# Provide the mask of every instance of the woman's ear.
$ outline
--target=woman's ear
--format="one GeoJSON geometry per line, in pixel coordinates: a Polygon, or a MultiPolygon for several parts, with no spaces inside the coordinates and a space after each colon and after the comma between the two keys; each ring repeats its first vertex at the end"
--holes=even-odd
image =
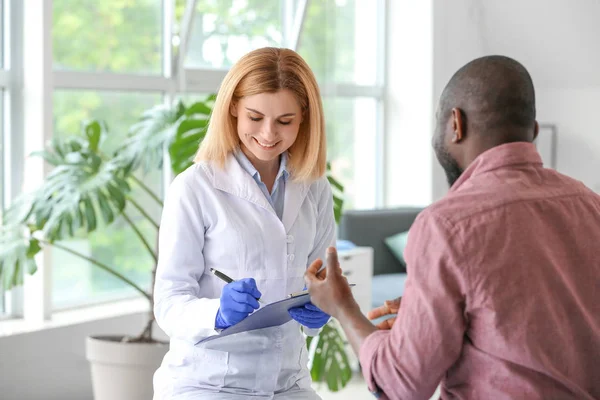
{"type": "Polygon", "coordinates": [[[237,109],[237,104],[235,102],[231,102],[230,107],[230,114],[235,118],[237,118],[238,114],[237,109]]]}

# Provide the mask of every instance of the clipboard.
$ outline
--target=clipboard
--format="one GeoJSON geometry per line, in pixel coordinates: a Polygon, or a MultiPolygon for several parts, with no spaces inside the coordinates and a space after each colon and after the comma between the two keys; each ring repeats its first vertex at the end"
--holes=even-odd
{"type": "Polygon", "coordinates": [[[220,332],[220,334],[206,337],[195,344],[202,343],[227,336],[238,333],[277,326],[282,325],[292,320],[288,310],[295,307],[300,307],[310,302],[310,297],[308,291],[267,305],[257,310],[238,323],[227,328],[220,332]]]}
{"type": "MultiPolygon", "coordinates": [[[[291,294],[285,299],[272,303],[260,308],[238,323],[227,328],[222,331],[217,335],[208,336],[195,344],[199,344],[238,333],[282,325],[292,320],[292,318],[289,314],[289,309],[297,307],[301,307],[310,302],[309,292],[306,290],[291,294]]],[[[349,287],[354,287],[356,284],[350,284],[349,287]]]]}

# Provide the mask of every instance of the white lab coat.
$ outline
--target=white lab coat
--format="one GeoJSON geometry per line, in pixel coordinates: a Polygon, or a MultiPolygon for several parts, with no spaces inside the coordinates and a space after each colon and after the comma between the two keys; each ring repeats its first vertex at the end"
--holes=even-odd
{"type": "Polygon", "coordinates": [[[326,248],[334,243],[335,229],[331,188],[325,176],[310,184],[288,180],[285,189],[283,217],[281,221],[254,180],[238,163],[234,156],[230,155],[223,169],[209,163],[195,164],[175,178],[168,192],[163,211],[159,237],[159,259],[156,277],[154,309],[157,323],[170,336],[170,349],[154,378],[155,399],[240,399],[254,396],[267,399],[320,399],[311,388],[311,380],[307,365],[307,348],[298,322],[291,321],[282,326],[237,334],[200,344],[195,344],[205,337],[217,334],[214,326],[222,289],[225,283],[210,273],[209,268],[218,269],[234,279],[254,277],[265,303],[282,300],[288,294],[303,289],[305,268],[315,259],[324,257],[326,248]]]}

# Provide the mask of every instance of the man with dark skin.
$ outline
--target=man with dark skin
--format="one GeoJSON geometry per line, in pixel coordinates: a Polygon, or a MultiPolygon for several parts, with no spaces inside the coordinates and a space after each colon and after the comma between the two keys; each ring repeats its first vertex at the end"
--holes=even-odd
{"type": "Polygon", "coordinates": [[[370,389],[377,397],[395,399],[428,399],[441,382],[441,398],[480,399],[596,399],[600,398],[600,302],[597,297],[600,272],[600,197],[579,182],[544,166],[533,142],[538,134],[534,86],[527,70],[515,60],[501,56],[489,56],[470,61],[452,77],[440,97],[433,147],[451,188],[446,196],[423,211],[413,224],[405,253],[408,277],[403,298],[390,301],[368,314],[371,319],[397,313],[397,318],[384,321],[376,327],[362,314],[341,271],[334,248],[328,248],[326,268],[320,272],[323,262],[319,259],[308,268],[305,277],[311,300],[315,305],[338,320],[355,352],[359,355],[363,374],[370,389]]]}

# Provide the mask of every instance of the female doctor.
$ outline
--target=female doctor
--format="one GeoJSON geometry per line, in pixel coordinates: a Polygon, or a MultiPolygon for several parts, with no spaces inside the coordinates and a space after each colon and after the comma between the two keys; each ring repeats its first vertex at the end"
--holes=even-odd
{"type": "Polygon", "coordinates": [[[156,276],[154,313],[159,326],[170,336],[170,349],[154,378],[155,399],[321,399],[311,387],[305,341],[301,331],[314,336],[330,317],[311,304],[289,311],[293,319],[284,325],[236,334],[199,343],[203,339],[241,321],[260,306],[257,299],[266,304],[283,299],[289,294],[304,289],[304,271],[315,259],[324,257],[326,249],[334,242],[335,226],[331,188],[324,174],[326,169],[326,143],[323,110],[316,79],[306,63],[297,53],[287,49],[263,48],[244,55],[227,74],[218,93],[206,135],[200,147],[195,164],[175,178],[169,189],[163,211],[159,240],[159,259],[156,276]],[[236,280],[227,284],[212,274],[211,267],[236,280]]]}

